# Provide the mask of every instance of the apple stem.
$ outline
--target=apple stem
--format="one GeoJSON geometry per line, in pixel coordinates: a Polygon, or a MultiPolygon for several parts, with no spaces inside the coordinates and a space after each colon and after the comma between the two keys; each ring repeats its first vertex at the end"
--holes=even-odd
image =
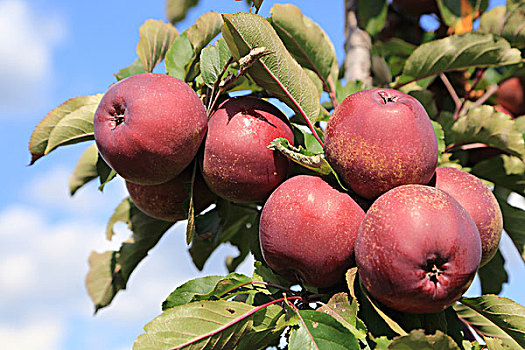
{"type": "Polygon", "coordinates": [[[448,91],[455,104],[456,109],[459,109],[461,105],[461,101],[454,88],[444,73],[440,73],[440,78],[448,91]]]}

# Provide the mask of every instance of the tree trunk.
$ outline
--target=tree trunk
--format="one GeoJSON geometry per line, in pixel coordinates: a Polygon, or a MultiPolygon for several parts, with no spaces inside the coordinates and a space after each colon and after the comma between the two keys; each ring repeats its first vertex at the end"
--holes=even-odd
{"type": "Polygon", "coordinates": [[[371,39],[368,33],[367,33],[359,27],[357,16],[358,6],[359,0],[345,0],[345,50],[346,54],[344,64],[345,72],[344,76],[347,82],[357,80],[361,81],[368,86],[372,86],[372,79],[370,74],[371,68],[371,59],[370,55],[371,45],[371,39]]]}

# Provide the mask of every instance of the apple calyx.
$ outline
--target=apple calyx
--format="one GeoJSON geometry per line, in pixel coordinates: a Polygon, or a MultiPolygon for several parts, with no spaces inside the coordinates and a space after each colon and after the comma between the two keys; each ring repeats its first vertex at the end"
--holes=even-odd
{"type": "Polygon", "coordinates": [[[398,96],[390,96],[384,91],[379,91],[378,94],[381,98],[382,100],[381,102],[386,105],[387,104],[390,102],[393,103],[397,102],[398,98],[398,96]]]}
{"type": "Polygon", "coordinates": [[[115,110],[111,113],[112,117],[111,120],[114,124],[112,128],[112,130],[113,130],[119,126],[119,125],[124,123],[125,121],[126,107],[122,105],[124,104],[119,103],[115,103],[113,106],[115,110]]]}
{"type": "Polygon", "coordinates": [[[443,274],[445,269],[443,268],[444,262],[440,257],[434,257],[436,258],[429,259],[424,267],[422,267],[425,272],[426,270],[426,275],[430,281],[434,283],[436,287],[439,283],[439,277],[443,274]]]}

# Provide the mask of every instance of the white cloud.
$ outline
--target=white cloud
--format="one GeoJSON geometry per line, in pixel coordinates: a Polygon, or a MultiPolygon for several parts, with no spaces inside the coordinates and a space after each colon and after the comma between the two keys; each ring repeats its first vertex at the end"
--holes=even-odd
{"type": "Polygon", "coordinates": [[[59,322],[48,320],[45,322],[32,321],[27,324],[21,325],[4,324],[0,323],[0,343],[4,349],[20,350],[25,349],[54,350],[58,349],[63,336],[63,325],[59,322]]]}
{"type": "Polygon", "coordinates": [[[66,34],[66,28],[64,20],[57,14],[49,13],[39,13],[24,0],[0,0],[0,116],[9,113],[32,112],[28,109],[36,110],[41,104],[45,100],[49,84],[53,75],[52,58],[54,48],[62,42],[66,34]]]}

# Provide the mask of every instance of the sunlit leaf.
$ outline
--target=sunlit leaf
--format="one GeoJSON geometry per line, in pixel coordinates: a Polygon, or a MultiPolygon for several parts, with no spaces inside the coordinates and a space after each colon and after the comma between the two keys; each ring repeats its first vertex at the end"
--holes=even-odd
{"type": "Polygon", "coordinates": [[[326,349],[343,350],[356,349],[360,349],[358,342],[354,335],[346,328],[329,315],[321,312],[309,310],[302,310],[298,312],[300,316],[299,327],[292,330],[289,340],[289,350],[317,349],[321,350],[326,349]]]}
{"type": "Polygon", "coordinates": [[[99,102],[102,97],[102,93],[94,96],[90,104],[86,104],[66,114],[55,124],[53,129],[50,131],[46,149],[45,149],[44,154],[48,154],[58,147],[94,139],[93,122],[94,115],[99,102]]]}
{"type": "Polygon", "coordinates": [[[249,336],[254,350],[262,347],[254,345],[270,332],[280,333],[287,324],[283,322],[284,314],[281,307],[272,305],[260,309],[241,302],[229,301],[201,301],[177,306],[166,310],[159,316],[145,326],[146,333],[138,337],[134,345],[133,350],[152,349],[179,349],[184,348],[201,349],[207,346],[216,349],[233,349],[240,348],[239,343],[249,336]]]}
{"type": "MultiPolygon", "coordinates": [[[[309,18],[303,15],[298,7],[290,4],[275,4],[270,11],[271,15],[270,22],[288,50],[300,65],[311,70],[321,77],[326,85],[333,66],[338,67],[337,60],[334,47],[328,35],[323,31],[321,27],[309,18]]],[[[328,85],[324,89],[328,91],[328,85]]]]}
{"type": "Polygon", "coordinates": [[[437,350],[435,349],[444,350],[455,350],[459,348],[451,337],[438,330],[434,335],[425,335],[425,330],[415,330],[407,335],[396,338],[388,345],[388,349],[395,350],[437,350]]]}
{"type": "Polygon", "coordinates": [[[195,24],[188,28],[187,33],[188,38],[192,44],[194,50],[197,57],[203,48],[214,38],[219,34],[224,23],[221,15],[217,12],[207,12],[198,18],[195,24]]]}
{"type": "Polygon", "coordinates": [[[137,54],[146,72],[152,72],[156,65],[165,58],[166,54],[174,40],[178,36],[178,32],[172,24],[157,20],[149,19],[139,28],[140,34],[140,39],[137,45],[137,54]]]}
{"type": "Polygon", "coordinates": [[[130,76],[138,74],[145,73],[146,72],[142,63],[140,59],[136,59],[131,65],[127,67],[122,69],[118,72],[114,74],[117,80],[118,81],[122,80],[130,76]]]}
{"type": "Polygon", "coordinates": [[[79,97],[73,98],[65,102],[58,107],[52,110],[36,127],[32,134],[29,145],[29,149],[32,156],[30,164],[32,164],[37,160],[44,155],[48,144],[50,135],[60,121],[72,113],[84,107],[95,110],[100,102],[102,95],[98,94],[98,95],[79,97]]]}
{"type": "Polygon", "coordinates": [[[220,38],[215,45],[211,45],[205,48],[201,52],[200,63],[200,67],[204,83],[210,87],[212,87],[217,81],[218,77],[223,70],[226,64],[230,58],[231,54],[227,45],[223,38],[220,38]]]}
{"type": "Polygon", "coordinates": [[[484,338],[494,338],[499,340],[509,349],[519,349],[520,345],[502,329],[478,312],[465,305],[457,304],[454,307],[460,318],[466,322],[479,334],[484,338]]]}
{"type": "Polygon", "coordinates": [[[396,82],[396,87],[442,72],[477,67],[504,66],[518,63],[522,60],[519,50],[511,48],[508,42],[501,38],[496,37],[491,34],[468,33],[461,35],[453,35],[442,39],[431,41],[420,46],[410,55],[405,64],[402,74],[396,82]]]}
{"type": "Polygon", "coordinates": [[[450,133],[447,138],[451,137],[452,142],[458,145],[472,143],[481,143],[498,148],[512,155],[518,156],[522,158],[525,156],[525,145],[523,137],[520,131],[511,118],[504,113],[496,112],[493,107],[484,105],[480,107],[472,109],[465,115],[461,116],[450,128],[450,133]]]}
{"type": "Polygon", "coordinates": [[[523,24],[525,20],[525,3],[522,2],[515,5],[506,7],[502,6],[495,7],[483,14],[480,20],[480,32],[491,33],[501,36],[508,41],[512,46],[520,49],[525,47],[525,28],[523,24]]]}
{"type": "Polygon", "coordinates": [[[167,52],[165,61],[166,71],[169,75],[177,78],[181,80],[185,81],[189,70],[189,65],[192,61],[194,56],[193,48],[191,43],[187,37],[187,33],[184,32],[176,38],[171,46],[170,50],[167,52]]]}
{"type": "Polygon", "coordinates": [[[488,0],[437,0],[438,7],[445,23],[449,26],[454,28],[454,32],[457,34],[463,34],[472,31],[473,21],[479,14],[487,8],[488,4],[488,0]]]}
{"type": "Polygon", "coordinates": [[[249,55],[253,48],[264,48],[271,53],[258,59],[248,68],[248,72],[254,81],[284,102],[297,113],[305,117],[313,124],[319,116],[320,105],[315,85],[297,62],[293,59],[273,28],[265,19],[257,15],[248,13],[239,13],[234,15],[223,15],[224,22],[223,35],[235,59],[238,60],[249,55]]]}

